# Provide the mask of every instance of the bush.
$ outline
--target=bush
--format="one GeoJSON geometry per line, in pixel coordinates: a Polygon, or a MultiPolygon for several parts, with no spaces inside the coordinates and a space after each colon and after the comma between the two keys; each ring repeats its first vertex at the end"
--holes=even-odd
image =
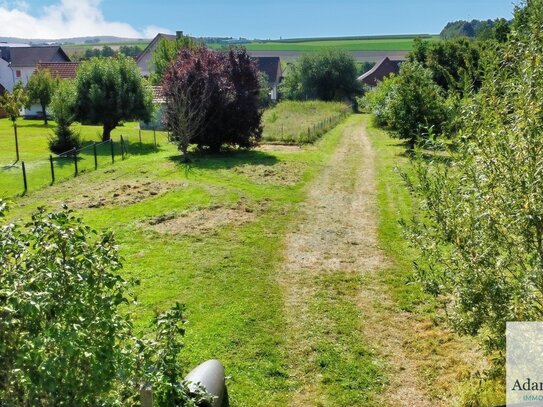
{"type": "Polygon", "coordinates": [[[389,99],[396,84],[398,78],[393,74],[383,79],[384,80],[375,87],[366,92],[363,98],[361,98],[359,103],[362,110],[369,113],[372,113],[374,118],[375,124],[381,127],[389,127],[391,120],[388,107],[389,99]]]}
{"type": "Polygon", "coordinates": [[[75,133],[71,127],[74,120],[74,111],[76,92],[74,84],[68,81],[62,81],[59,85],[53,96],[51,104],[51,108],[56,124],[54,131],[54,137],[49,138],[49,150],[57,154],[61,154],[75,148],[78,149],[80,145],[79,135],[75,133]]]}
{"type": "MultiPolygon", "coordinates": [[[[195,401],[188,397],[188,390],[184,384],[180,384],[181,376],[178,354],[182,345],[178,338],[184,333],[181,305],[154,319],[155,338],[137,338],[132,333],[132,325],[128,317],[120,312],[120,307],[133,301],[128,289],[134,284],[121,278],[118,273],[122,266],[112,233],[96,233],[66,210],[58,213],[47,213],[41,208],[24,227],[19,222],[0,226],[0,366],[0,399],[2,405],[17,407],[30,405],[51,406],[137,406],[139,386],[148,382],[153,385],[158,406],[194,406],[195,401]]],[[[5,205],[0,200],[0,216],[4,215],[5,205]]]]}
{"type": "Polygon", "coordinates": [[[399,138],[406,139],[412,148],[418,139],[427,139],[430,133],[439,134],[444,130],[446,124],[449,119],[446,101],[441,88],[433,81],[431,71],[423,67],[417,62],[404,62],[401,67],[399,75],[387,78],[365,96],[363,104],[369,107],[374,114],[378,124],[386,126],[399,138]]]}
{"type": "Polygon", "coordinates": [[[226,145],[244,147],[252,147],[260,140],[262,132],[259,104],[260,86],[256,65],[244,49],[232,49],[227,52],[217,52],[201,47],[195,50],[182,49],[175,61],[166,72],[163,84],[163,93],[166,99],[165,120],[173,138],[186,158],[188,148],[191,143],[197,144],[199,148],[206,149],[216,152],[226,145]]]}
{"type": "Polygon", "coordinates": [[[428,163],[421,155],[414,163],[415,178],[409,181],[414,193],[421,203],[421,210],[408,231],[413,242],[422,254],[417,262],[417,276],[427,289],[443,301],[455,330],[470,335],[479,335],[487,351],[496,353],[495,362],[502,363],[505,349],[505,327],[507,321],[540,321],[543,317],[543,207],[541,198],[543,194],[543,118],[541,114],[541,101],[543,97],[543,63],[533,56],[543,54],[543,0],[531,0],[521,14],[526,20],[515,24],[510,43],[488,63],[481,92],[471,99],[462,113],[460,131],[454,140],[456,149],[449,152],[452,164],[436,161],[428,163]]]}

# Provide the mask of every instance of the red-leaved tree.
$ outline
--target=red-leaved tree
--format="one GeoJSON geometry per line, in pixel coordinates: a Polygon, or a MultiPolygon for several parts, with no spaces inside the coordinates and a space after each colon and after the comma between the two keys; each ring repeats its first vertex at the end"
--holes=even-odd
{"type": "Polygon", "coordinates": [[[244,49],[232,49],[226,53],[213,51],[202,47],[195,50],[182,49],[174,62],[165,73],[163,84],[163,94],[166,100],[164,119],[173,139],[183,153],[186,161],[189,144],[197,144],[199,148],[206,149],[216,152],[224,145],[237,146],[246,148],[254,146],[260,139],[262,134],[261,113],[258,106],[259,88],[258,75],[256,65],[244,49]]]}

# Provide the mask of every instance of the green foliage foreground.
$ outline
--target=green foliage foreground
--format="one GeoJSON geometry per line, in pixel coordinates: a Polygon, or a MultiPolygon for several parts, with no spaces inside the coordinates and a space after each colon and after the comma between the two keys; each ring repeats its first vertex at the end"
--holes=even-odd
{"type": "MultiPolygon", "coordinates": [[[[153,319],[154,336],[144,338],[133,335],[131,321],[120,312],[119,307],[132,301],[129,291],[132,284],[117,273],[122,267],[113,235],[109,233],[97,233],[69,212],[47,213],[42,209],[33,215],[30,223],[24,226],[19,223],[0,226],[0,366],[0,399],[2,405],[13,406],[111,406],[115,405],[138,406],[138,389],[144,383],[152,383],[155,393],[156,406],[192,406],[196,401],[189,399],[187,386],[181,383],[181,371],[178,357],[182,344],[179,339],[184,333],[183,307],[178,304],[171,310],[153,319]]],[[[0,217],[4,214],[5,204],[0,201],[0,217]]]]}
{"type": "Polygon", "coordinates": [[[523,14],[525,19],[520,30],[513,30],[510,41],[487,66],[481,92],[470,101],[462,115],[461,130],[454,140],[456,149],[449,151],[451,164],[437,156],[429,162],[421,152],[415,163],[416,176],[412,182],[413,190],[423,203],[410,231],[411,238],[423,255],[417,263],[417,275],[430,292],[437,296],[445,303],[454,326],[458,331],[473,335],[479,334],[489,352],[503,352],[505,348],[505,321],[540,321],[543,317],[543,180],[543,121],[541,101],[543,97],[543,63],[538,56],[543,54],[543,0],[528,1],[523,14]]]}

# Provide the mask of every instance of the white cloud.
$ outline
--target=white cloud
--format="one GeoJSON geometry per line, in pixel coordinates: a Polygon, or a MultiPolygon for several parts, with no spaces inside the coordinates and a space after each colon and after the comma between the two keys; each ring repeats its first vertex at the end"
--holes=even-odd
{"type": "Polygon", "coordinates": [[[54,39],[77,37],[105,35],[133,38],[151,38],[159,32],[168,32],[169,30],[154,26],[149,26],[140,32],[130,25],[126,23],[110,21],[106,20],[100,8],[100,0],[62,0],[58,3],[44,8],[42,14],[36,17],[28,13],[29,8],[27,3],[23,0],[0,1],[0,36],[27,38],[54,39]]]}

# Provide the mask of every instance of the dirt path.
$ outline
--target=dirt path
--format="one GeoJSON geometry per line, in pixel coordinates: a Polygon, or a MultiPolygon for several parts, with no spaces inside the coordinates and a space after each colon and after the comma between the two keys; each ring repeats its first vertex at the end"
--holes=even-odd
{"type": "MultiPolygon", "coordinates": [[[[338,148],[319,176],[310,185],[299,227],[288,236],[285,262],[280,279],[285,295],[285,307],[289,336],[287,343],[292,376],[299,387],[291,401],[290,406],[319,406],[340,405],[339,394],[334,395],[325,389],[318,364],[317,339],[315,335],[315,326],[325,326],[332,322],[333,317],[324,312],[316,313],[312,311],[317,292],[322,292],[322,278],[335,273],[362,274],[364,283],[359,285],[354,296],[348,298],[359,311],[360,327],[360,341],[365,341],[392,366],[393,371],[379,405],[422,407],[439,405],[435,402],[430,402],[422,390],[415,369],[403,349],[406,329],[396,329],[407,322],[402,314],[397,314],[385,288],[379,285],[371,276],[386,267],[388,260],[379,248],[377,234],[378,224],[373,150],[361,120],[355,117],[350,119],[338,148]],[[383,322],[383,313],[395,313],[394,317],[383,322]]],[[[341,342],[343,338],[339,336],[333,340],[341,342]]]]}

